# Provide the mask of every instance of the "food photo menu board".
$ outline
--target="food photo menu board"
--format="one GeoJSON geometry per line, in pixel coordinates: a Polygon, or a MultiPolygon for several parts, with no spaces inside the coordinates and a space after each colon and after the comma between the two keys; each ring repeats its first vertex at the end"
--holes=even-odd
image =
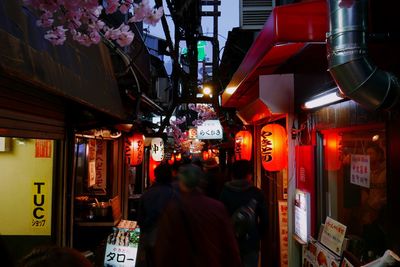
{"type": "Polygon", "coordinates": [[[339,267],[340,265],[341,258],[337,255],[325,247],[319,242],[315,240],[310,239],[309,243],[303,247],[303,262],[302,267],[339,267]]]}

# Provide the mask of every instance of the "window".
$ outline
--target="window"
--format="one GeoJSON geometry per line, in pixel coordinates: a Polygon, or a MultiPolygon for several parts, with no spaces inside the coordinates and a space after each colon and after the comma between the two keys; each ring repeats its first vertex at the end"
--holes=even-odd
{"type": "Polygon", "coordinates": [[[54,140],[20,138],[0,137],[0,168],[1,172],[0,177],[1,184],[0,189],[0,201],[4,204],[0,206],[1,221],[0,222],[0,232],[2,235],[17,236],[51,236],[51,231],[53,174],[54,154],[54,140]]]}
{"type": "Polygon", "coordinates": [[[324,148],[324,176],[326,207],[326,215],[335,219],[347,226],[347,234],[364,237],[372,225],[379,225],[384,218],[384,214],[386,205],[386,192],[387,188],[386,181],[385,136],[385,130],[383,126],[367,128],[355,128],[337,129],[322,131],[324,148]]]}

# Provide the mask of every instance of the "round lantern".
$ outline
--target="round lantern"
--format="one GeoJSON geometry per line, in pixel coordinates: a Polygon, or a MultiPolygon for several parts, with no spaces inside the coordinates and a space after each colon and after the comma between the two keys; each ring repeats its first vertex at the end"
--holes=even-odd
{"type": "Polygon", "coordinates": [[[252,148],[252,136],[250,132],[246,131],[239,131],[235,136],[235,159],[238,160],[251,160],[252,148]]]}
{"type": "Polygon", "coordinates": [[[204,161],[208,160],[210,157],[209,151],[203,151],[202,153],[202,157],[204,161]]]}
{"type": "Polygon", "coordinates": [[[176,161],[180,161],[182,158],[181,153],[177,153],[176,155],[175,153],[175,159],[176,161]]]}
{"type": "Polygon", "coordinates": [[[171,158],[168,160],[168,164],[171,165],[173,165],[175,161],[175,155],[173,154],[171,154],[171,158]]]}
{"type": "Polygon", "coordinates": [[[324,133],[324,151],[325,165],[325,169],[330,171],[334,171],[339,169],[341,165],[340,163],[341,143],[341,134],[340,136],[338,132],[328,132],[324,133]]]}
{"type": "Polygon", "coordinates": [[[279,171],[286,167],[287,167],[288,154],[287,143],[287,135],[284,127],[278,124],[268,124],[262,128],[261,133],[261,156],[262,164],[265,169],[269,171],[279,171]]]}
{"type": "Polygon", "coordinates": [[[158,161],[162,161],[164,158],[164,143],[162,138],[153,138],[151,142],[151,156],[153,160],[158,161]]]}
{"type": "Polygon", "coordinates": [[[161,163],[160,161],[156,161],[151,157],[150,156],[149,167],[149,179],[151,184],[153,184],[155,181],[155,173],[154,171],[157,166],[161,163]]]}
{"type": "Polygon", "coordinates": [[[128,138],[128,142],[126,148],[126,156],[128,160],[128,163],[133,166],[139,165],[141,164],[143,160],[144,150],[144,135],[140,134],[134,134],[132,137],[128,138]]]}

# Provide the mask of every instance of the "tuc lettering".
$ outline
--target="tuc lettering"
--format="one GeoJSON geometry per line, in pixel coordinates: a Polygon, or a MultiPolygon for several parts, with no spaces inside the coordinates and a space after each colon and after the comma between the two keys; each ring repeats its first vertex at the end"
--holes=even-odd
{"type": "Polygon", "coordinates": [[[45,201],[45,196],[43,190],[44,185],[45,187],[45,182],[34,182],[34,186],[35,190],[33,197],[33,201],[34,207],[32,212],[33,218],[32,222],[32,226],[38,227],[42,227],[45,226],[45,221],[47,221],[43,218],[45,217],[44,213],[45,211],[44,207],[45,201]]]}

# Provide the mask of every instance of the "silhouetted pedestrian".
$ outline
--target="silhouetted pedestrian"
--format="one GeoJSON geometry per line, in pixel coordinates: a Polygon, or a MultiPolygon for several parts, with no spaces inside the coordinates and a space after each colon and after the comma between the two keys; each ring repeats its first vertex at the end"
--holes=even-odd
{"type": "Polygon", "coordinates": [[[187,267],[191,266],[224,267],[240,267],[240,260],[238,246],[235,239],[230,219],[224,206],[219,202],[203,195],[196,187],[197,187],[203,174],[202,170],[197,165],[189,164],[181,167],[178,174],[179,179],[180,197],[170,202],[160,222],[155,250],[156,254],[156,267],[187,267]]]}
{"type": "Polygon", "coordinates": [[[155,175],[155,182],[142,196],[139,204],[138,223],[141,231],[139,244],[138,259],[136,265],[138,267],[150,267],[154,266],[153,260],[154,258],[153,254],[156,237],[158,229],[158,222],[161,215],[167,204],[174,196],[174,191],[171,184],[172,180],[172,168],[166,163],[162,163],[156,167],[154,171],[155,175]]]}
{"type": "Polygon", "coordinates": [[[222,191],[220,199],[223,202],[232,218],[237,241],[238,241],[243,267],[258,267],[258,258],[260,245],[260,241],[267,229],[267,209],[264,195],[262,191],[254,186],[251,181],[252,175],[250,162],[246,160],[240,160],[233,163],[231,169],[232,181],[226,183],[222,191]],[[235,218],[239,215],[245,218],[241,221],[235,218]],[[238,214],[242,212],[244,214],[238,214]]]}

